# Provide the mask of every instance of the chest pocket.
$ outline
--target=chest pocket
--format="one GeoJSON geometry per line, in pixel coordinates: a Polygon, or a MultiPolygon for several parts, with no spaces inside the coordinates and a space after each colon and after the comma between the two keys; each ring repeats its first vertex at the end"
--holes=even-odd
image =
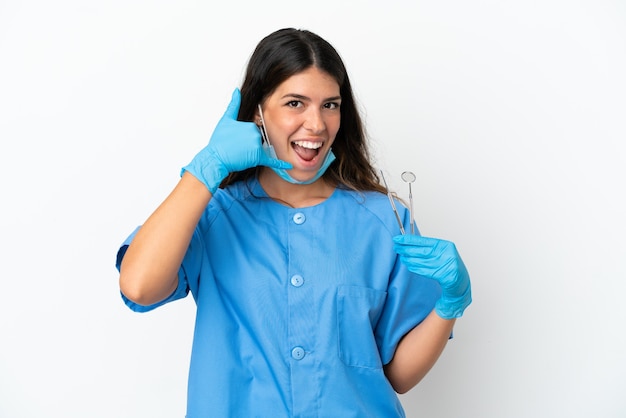
{"type": "Polygon", "coordinates": [[[386,292],[365,287],[353,286],[339,286],[337,292],[337,302],[338,354],[343,363],[349,366],[382,369],[382,364],[379,351],[375,340],[374,329],[382,311],[386,297],[386,292]]]}

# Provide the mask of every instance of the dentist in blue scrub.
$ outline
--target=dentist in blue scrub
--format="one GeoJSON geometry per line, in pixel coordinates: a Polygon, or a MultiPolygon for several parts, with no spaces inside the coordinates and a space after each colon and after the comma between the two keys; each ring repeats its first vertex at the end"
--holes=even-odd
{"type": "MultiPolygon", "coordinates": [[[[182,170],[180,181],[157,209],[123,243],[116,258],[122,299],[134,311],[145,312],[191,294],[198,305],[188,381],[187,418],[244,417],[405,417],[398,395],[412,389],[435,364],[451,335],[454,323],[472,301],[469,275],[453,242],[401,233],[384,188],[370,160],[366,135],[356,106],[348,75],[340,56],[328,42],[310,31],[287,28],[273,32],[260,41],[249,61],[245,77],[205,146],[182,170]]],[[[409,225],[408,209],[397,204],[406,229],[409,225]]]]}

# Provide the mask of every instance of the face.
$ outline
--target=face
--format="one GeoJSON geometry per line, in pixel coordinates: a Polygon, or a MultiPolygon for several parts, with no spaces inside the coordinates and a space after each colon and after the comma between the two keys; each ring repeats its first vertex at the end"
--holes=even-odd
{"type": "Polygon", "coordinates": [[[288,173],[296,180],[305,181],[313,177],[318,171],[330,149],[340,126],[340,107],[341,101],[339,84],[330,75],[314,67],[309,68],[292,76],[279,85],[273,93],[262,104],[263,116],[269,139],[279,159],[289,162],[294,166],[288,173]]]}

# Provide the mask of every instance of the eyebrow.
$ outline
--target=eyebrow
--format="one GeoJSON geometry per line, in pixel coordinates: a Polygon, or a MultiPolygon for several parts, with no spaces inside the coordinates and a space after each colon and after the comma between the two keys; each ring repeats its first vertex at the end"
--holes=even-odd
{"type": "MultiPolygon", "coordinates": [[[[291,98],[302,100],[310,101],[311,100],[309,97],[302,95],[293,93],[289,93],[282,96],[282,99],[291,98]]],[[[322,101],[334,101],[341,100],[341,96],[334,96],[325,99],[322,101]]]]}

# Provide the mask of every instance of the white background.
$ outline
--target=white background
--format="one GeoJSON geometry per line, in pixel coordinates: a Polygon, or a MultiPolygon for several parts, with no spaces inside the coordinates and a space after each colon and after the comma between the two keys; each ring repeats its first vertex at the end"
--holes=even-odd
{"type": "Polygon", "coordinates": [[[0,1],[0,176],[1,186],[0,417],[184,417],[187,370],[195,308],[191,297],[148,314],[132,314],[119,298],[114,260],[119,243],[158,205],[178,180],[179,170],[204,146],[242,76],[247,59],[261,37],[286,26],[311,29],[330,41],[344,58],[371,137],[377,166],[385,169],[395,190],[407,195],[399,173],[412,169],[419,177],[414,186],[417,220],[424,234],[456,241],[473,279],[474,302],[457,325],[455,335],[440,361],[420,385],[401,398],[410,418],[625,417],[626,411],[625,261],[626,93],[626,3],[617,0],[471,1],[414,1],[410,7],[393,1],[233,2],[171,1],[0,1]]]}

